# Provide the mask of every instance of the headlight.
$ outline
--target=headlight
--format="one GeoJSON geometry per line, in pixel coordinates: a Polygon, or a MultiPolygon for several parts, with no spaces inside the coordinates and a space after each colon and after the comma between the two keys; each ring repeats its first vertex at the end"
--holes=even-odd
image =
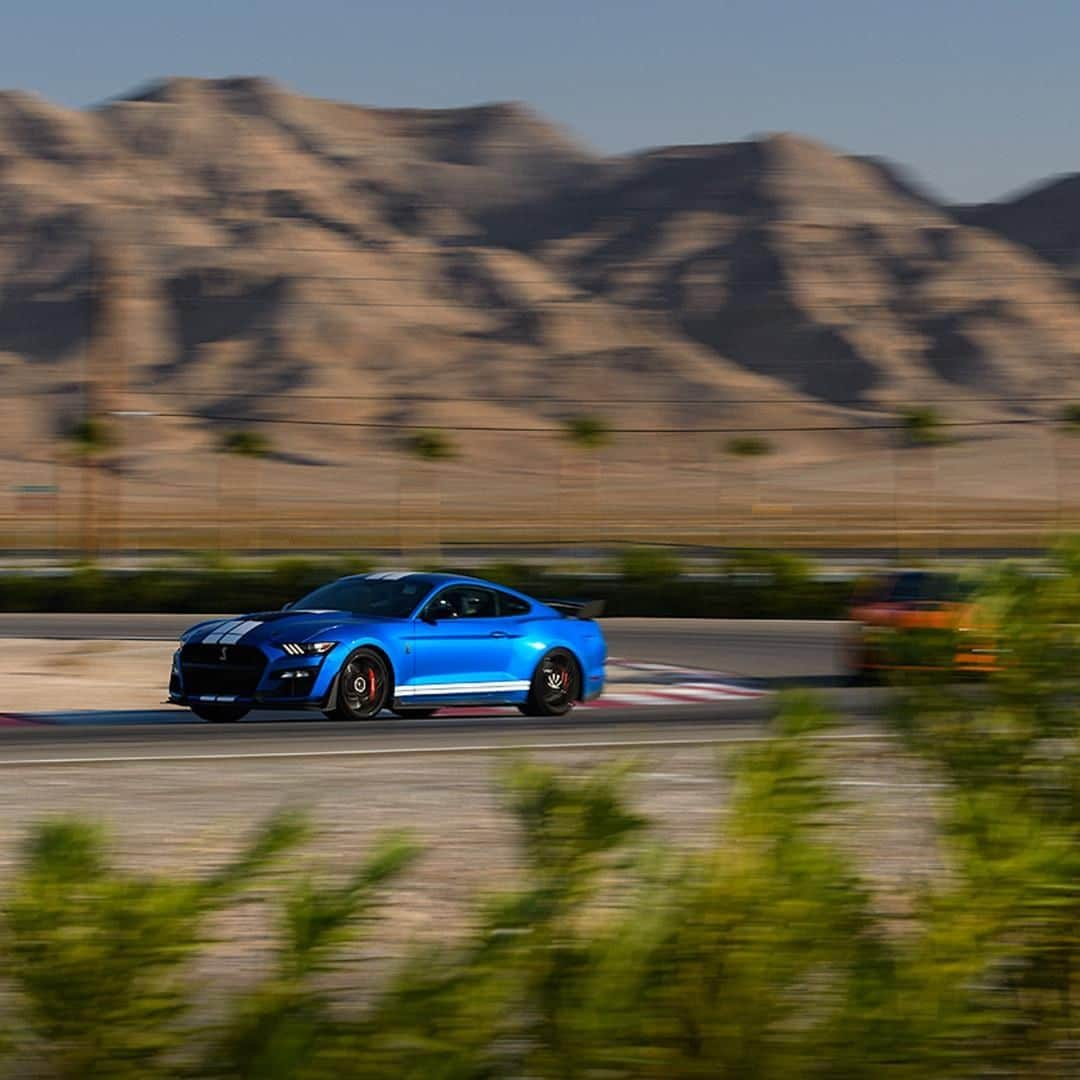
{"type": "Polygon", "coordinates": [[[324,655],[334,647],[335,642],[318,642],[314,643],[282,643],[279,647],[290,656],[324,655]]]}

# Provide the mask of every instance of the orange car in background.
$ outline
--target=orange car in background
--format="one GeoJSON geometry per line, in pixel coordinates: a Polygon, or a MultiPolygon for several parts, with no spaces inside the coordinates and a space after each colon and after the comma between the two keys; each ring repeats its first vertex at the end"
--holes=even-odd
{"type": "Polygon", "coordinates": [[[998,657],[992,629],[972,596],[972,589],[954,575],[939,571],[919,570],[899,570],[882,576],[858,592],[848,615],[854,624],[849,646],[849,668],[854,678],[867,677],[882,671],[944,669],[987,675],[997,669],[998,657]],[[917,636],[923,641],[935,643],[941,647],[922,652],[903,647],[917,636]]]}

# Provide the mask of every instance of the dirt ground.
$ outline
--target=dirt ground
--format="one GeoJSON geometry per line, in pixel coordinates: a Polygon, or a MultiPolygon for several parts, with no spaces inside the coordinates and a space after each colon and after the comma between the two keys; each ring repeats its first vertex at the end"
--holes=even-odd
{"type": "Polygon", "coordinates": [[[149,709],[159,707],[166,696],[172,654],[176,643],[162,641],[71,640],[8,639],[0,653],[0,713],[26,713],[82,709],[149,709]]]}
{"type": "MultiPolygon", "coordinates": [[[[32,823],[61,813],[108,824],[119,863],[134,870],[198,875],[225,861],[255,824],[280,806],[304,807],[315,822],[317,837],[289,867],[290,876],[309,869],[332,878],[360,859],[380,832],[405,827],[424,845],[424,855],[388,896],[377,937],[350,950],[346,964],[335,978],[345,988],[362,982],[417,944],[452,940],[466,928],[476,898],[513,883],[520,867],[514,829],[497,786],[507,760],[493,753],[462,754],[430,758],[243,760],[222,764],[193,763],[78,765],[2,769],[0,781],[0,895],[18,858],[18,846],[32,823]]],[[[943,871],[935,826],[935,787],[920,764],[901,754],[885,739],[828,745],[825,760],[837,794],[848,803],[835,818],[834,833],[870,879],[884,911],[903,913],[915,886],[943,871]]],[[[650,842],[689,847],[705,845],[723,825],[732,749],[682,747],[642,751],[534,751],[534,758],[574,773],[616,758],[638,763],[630,788],[632,803],[651,820],[650,842]]],[[[279,876],[255,889],[252,900],[222,915],[214,928],[217,942],[198,968],[217,995],[251,978],[272,958],[274,935],[269,895],[286,880],[279,876]]]]}
{"type": "Polygon", "coordinates": [[[605,541],[921,549],[1030,543],[1076,524],[1080,513],[1080,440],[1054,431],[1020,428],[993,437],[967,436],[945,445],[898,450],[879,441],[790,447],[778,436],[776,453],[746,460],[717,449],[718,435],[677,434],[637,437],[583,456],[552,437],[477,434],[457,459],[422,463],[368,445],[346,445],[317,433],[278,458],[221,464],[221,456],[197,444],[158,445],[154,431],[139,434],[111,466],[82,471],[47,448],[31,456],[17,456],[0,431],[0,547],[13,553],[50,550],[182,551],[228,549],[276,551],[398,549],[410,557],[433,557],[448,543],[500,545],[605,541]]]}

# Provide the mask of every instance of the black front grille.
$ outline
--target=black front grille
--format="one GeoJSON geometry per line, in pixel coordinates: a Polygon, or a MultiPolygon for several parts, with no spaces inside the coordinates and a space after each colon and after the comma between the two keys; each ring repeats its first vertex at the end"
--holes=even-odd
{"type": "Polygon", "coordinates": [[[213,695],[225,695],[241,697],[253,697],[267,663],[265,655],[257,648],[239,645],[215,645],[195,644],[183,646],[180,662],[185,695],[190,696],[213,695]]]}

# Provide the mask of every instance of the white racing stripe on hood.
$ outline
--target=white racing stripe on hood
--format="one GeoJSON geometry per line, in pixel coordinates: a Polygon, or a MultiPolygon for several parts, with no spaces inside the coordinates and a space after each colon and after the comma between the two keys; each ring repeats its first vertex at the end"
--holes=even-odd
{"type": "MultiPolygon", "coordinates": [[[[204,641],[208,636],[221,628],[229,620],[218,620],[208,623],[202,631],[202,636],[191,640],[200,642],[204,641]]],[[[186,634],[183,640],[187,641],[186,634]]]]}
{"type": "Polygon", "coordinates": [[[234,644],[238,642],[248,633],[264,623],[259,620],[245,621],[236,626],[219,639],[221,644],[234,644]]]}
{"type": "Polygon", "coordinates": [[[262,620],[241,620],[235,619],[224,622],[216,627],[202,639],[202,644],[234,644],[256,627],[263,625],[262,620]]]}

